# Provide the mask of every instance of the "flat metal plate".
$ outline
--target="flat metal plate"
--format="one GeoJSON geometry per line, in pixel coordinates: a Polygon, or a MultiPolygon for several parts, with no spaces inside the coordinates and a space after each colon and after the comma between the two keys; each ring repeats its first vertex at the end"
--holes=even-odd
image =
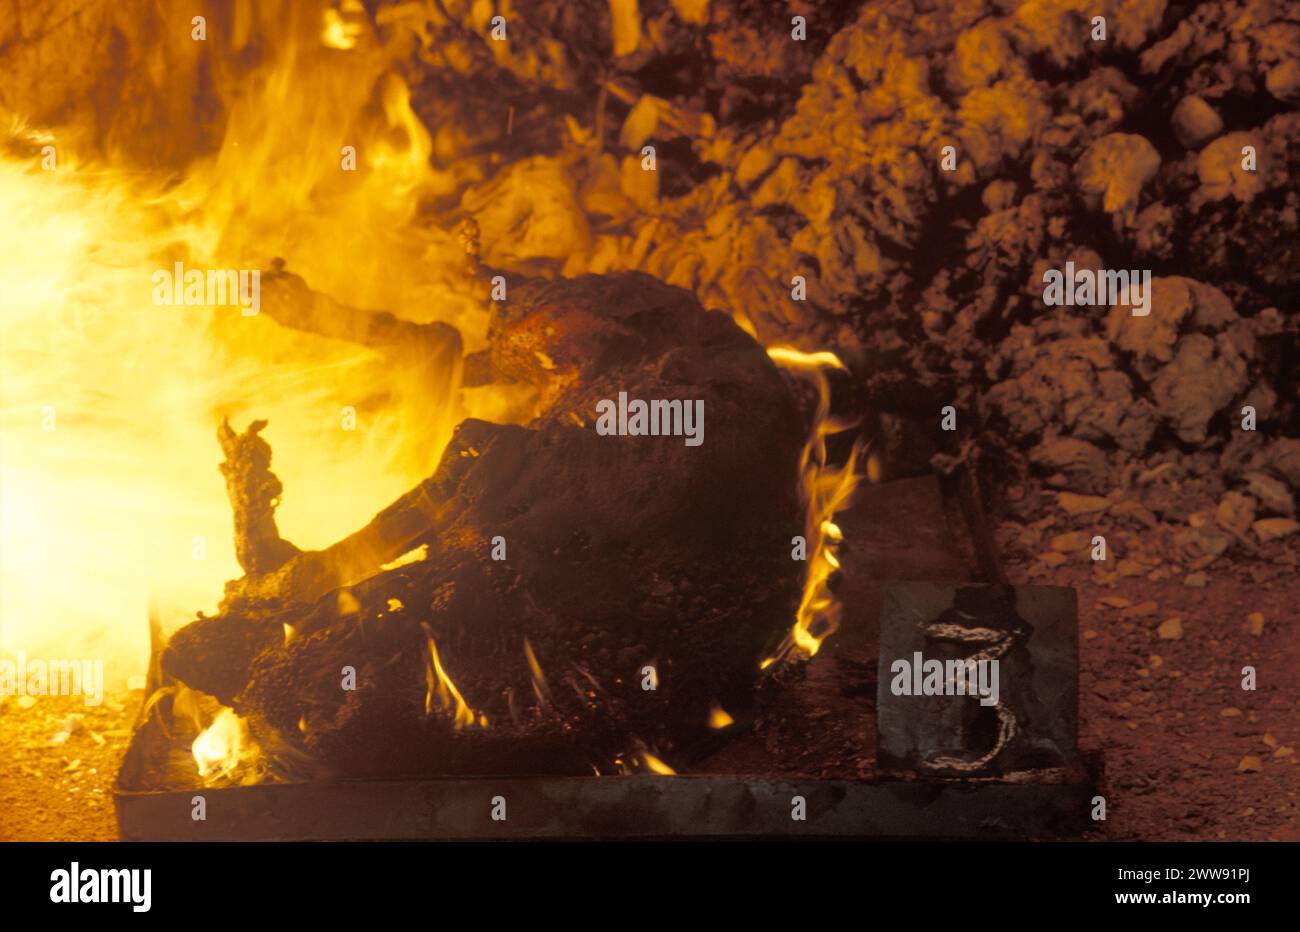
{"type": "Polygon", "coordinates": [[[715,838],[772,837],[1049,837],[1078,834],[1087,829],[1093,786],[1082,771],[1068,782],[1024,783],[989,781],[878,782],[707,775],[690,776],[508,777],[262,784],[244,787],[147,789],[132,783],[144,776],[146,758],[155,758],[164,737],[152,722],[135,734],[114,795],[122,840],[226,841],[715,838]],[[203,796],[207,819],[192,819],[197,796],[203,796]],[[805,820],[792,819],[797,796],[804,799],[805,820]],[[505,820],[492,819],[498,796],[505,800],[505,820]]]}
{"type": "Polygon", "coordinates": [[[1086,829],[1091,788],[1078,784],[870,783],[774,780],[761,777],[629,777],[442,780],[263,785],[187,792],[115,794],[119,824],[123,840],[376,840],[710,838],[771,836],[933,837],[1044,837],[1077,834],[1086,829]],[[194,795],[206,797],[206,821],[191,820],[194,795]],[[806,799],[807,821],[792,819],[794,796],[806,799]],[[493,821],[494,796],[506,800],[506,819],[493,821]]]}

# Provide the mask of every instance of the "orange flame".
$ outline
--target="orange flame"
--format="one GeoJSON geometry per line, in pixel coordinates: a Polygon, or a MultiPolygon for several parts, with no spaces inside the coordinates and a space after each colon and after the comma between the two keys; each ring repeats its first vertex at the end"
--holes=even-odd
{"type": "Polygon", "coordinates": [[[768,348],[768,355],[776,364],[813,381],[818,391],[818,403],[810,436],[801,453],[800,464],[801,491],[807,503],[805,535],[808,551],[808,566],[801,599],[793,626],[774,654],[762,661],[761,670],[792,656],[810,658],[816,654],[825,640],[840,626],[841,605],[830,589],[830,580],[841,565],[836,551],[843,538],[842,531],[833,519],[837,513],[849,505],[861,478],[857,466],[866,448],[861,440],[855,443],[846,462],[840,467],[827,462],[827,437],[856,426],[832,417],[830,413],[830,386],[825,369],[846,369],[838,357],[829,352],[806,353],[786,346],[768,348]]]}
{"type": "Polygon", "coordinates": [[[550,705],[550,691],[544,674],[528,639],[526,637],[523,642],[525,655],[530,669],[531,681],[534,693],[540,706],[550,705]]]}
{"type": "Polygon", "coordinates": [[[653,773],[657,775],[676,775],[676,771],[658,757],[647,751],[641,753],[641,760],[644,766],[653,773]]]}
{"type": "Polygon", "coordinates": [[[718,702],[714,701],[711,706],[708,725],[711,729],[718,730],[724,729],[733,724],[735,720],[718,702]]]}
{"type": "Polygon", "coordinates": [[[427,624],[421,624],[426,634],[429,650],[429,660],[426,666],[426,675],[428,690],[426,694],[425,711],[426,716],[432,712],[435,694],[443,710],[453,710],[453,728],[458,731],[468,727],[486,727],[488,722],[486,715],[480,714],[471,709],[443,667],[438,652],[431,630],[427,624]]]}
{"type": "Polygon", "coordinates": [[[255,783],[262,778],[262,754],[256,743],[252,740],[246,722],[230,708],[222,707],[211,724],[198,734],[191,747],[191,752],[205,786],[228,782],[255,783]]]}
{"type": "Polygon", "coordinates": [[[223,415],[237,424],[264,417],[285,492],[276,517],[284,537],[307,549],[325,546],[352,532],[431,471],[462,412],[456,409],[454,384],[437,399],[426,374],[400,370],[372,349],[278,326],[266,313],[244,316],[236,306],[155,306],[153,274],[159,270],[268,270],[275,256],[320,292],[356,308],[383,308],[409,320],[445,319],[472,338],[483,314],[462,276],[464,250],[454,234],[429,223],[427,205],[460,182],[432,168],[433,139],[411,107],[409,93],[354,0],[342,0],[337,11],[310,3],[239,5],[265,44],[254,65],[231,63],[232,72],[220,148],[188,164],[175,185],[79,159],[72,132],[42,135],[0,115],[0,282],[4,282],[0,328],[0,445],[5,458],[0,494],[0,589],[4,594],[3,648],[35,650],[70,637],[128,670],[147,656],[146,606],[153,597],[166,609],[170,626],[215,607],[225,581],[239,576],[214,432],[223,415]],[[44,164],[32,141],[55,145],[57,164],[44,164]],[[354,411],[355,426],[340,426],[344,409],[354,411]],[[343,166],[345,149],[355,156],[355,171],[343,166]]]}

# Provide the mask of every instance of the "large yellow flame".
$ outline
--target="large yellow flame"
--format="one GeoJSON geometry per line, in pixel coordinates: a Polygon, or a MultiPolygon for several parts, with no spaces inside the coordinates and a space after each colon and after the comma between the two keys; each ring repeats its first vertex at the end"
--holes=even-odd
{"type": "Polygon", "coordinates": [[[350,23],[322,24],[319,6],[264,3],[239,15],[264,16],[262,65],[233,81],[220,148],[187,166],[179,184],[153,180],[133,171],[80,161],[71,139],[49,134],[57,155],[52,162],[0,113],[0,455],[0,650],[80,652],[121,662],[109,674],[137,672],[147,656],[146,605],[158,601],[173,627],[197,609],[213,610],[225,580],[239,576],[214,430],[224,415],[239,426],[263,417],[285,493],[277,516],[283,536],[304,547],[322,547],[363,525],[376,511],[430,472],[461,413],[372,349],[282,328],[265,315],[246,316],[238,306],[159,306],[153,303],[154,271],[174,268],[266,271],[277,256],[316,289],[354,307],[387,309],[411,320],[453,320],[468,336],[486,325],[461,280],[464,252],[455,235],[422,219],[422,205],[454,184],[429,166],[432,141],[411,107],[406,85],[389,71],[389,53],[350,23]]]}

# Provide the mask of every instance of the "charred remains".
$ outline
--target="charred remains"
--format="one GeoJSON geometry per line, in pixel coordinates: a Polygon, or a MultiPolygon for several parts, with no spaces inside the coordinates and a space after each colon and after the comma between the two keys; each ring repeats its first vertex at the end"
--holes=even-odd
{"type": "Polygon", "coordinates": [[[458,427],[434,474],[349,538],[323,551],[300,552],[276,536],[271,504],[278,489],[257,423],[241,436],[221,428],[244,577],[230,584],[219,616],[201,619],[176,634],[163,656],[164,671],[236,708],[268,746],[287,741],[339,773],[607,772],[653,748],[668,748],[708,728],[711,707],[748,707],[763,651],[789,626],[798,598],[802,564],[790,559],[788,543],[804,520],[794,481],[805,430],[791,391],[762,348],[723,314],[703,311],[689,294],[644,275],[629,273],[522,286],[494,313],[488,355],[490,378],[526,384],[536,392],[539,413],[526,427],[467,420],[458,427]],[[620,395],[700,403],[709,416],[708,442],[692,447],[671,436],[605,436],[592,429],[599,405],[620,395]],[[356,688],[339,688],[351,669],[356,688]]]}

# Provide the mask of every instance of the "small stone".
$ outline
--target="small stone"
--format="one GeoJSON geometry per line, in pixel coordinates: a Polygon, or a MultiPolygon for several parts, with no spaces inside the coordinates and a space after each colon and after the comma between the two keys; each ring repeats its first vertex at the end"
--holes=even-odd
{"type": "Polygon", "coordinates": [[[1270,748],[1276,748],[1279,746],[1279,742],[1277,738],[1271,734],[1267,733],[1263,736],[1262,740],[1265,745],[1270,748]]]}
{"type": "Polygon", "coordinates": [[[625,149],[638,150],[643,143],[652,137],[659,123],[664,102],[661,98],[646,94],[642,96],[632,108],[625,120],[620,135],[620,143],[625,149]]]}
{"type": "Polygon", "coordinates": [[[1234,707],[1228,707],[1220,710],[1220,716],[1225,718],[1238,717],[1242,715],[1241,709],[1234,707]]]}
{"type": "Polygon", "coordinates": [[[1266,518],[1253,522],[1252,529],[1257,537],[1262,543],[1288,536],[1300,530],[1300,522],[1286,518],[1266,518]]]}
{"type": "Polygon", "coordinates": [[[1181,616],[1174,616],[1162,622],[1157,629],[1157,634],[1159,638],[1167,640],[1177,640],[1182,638],[1184,633],[1181,616]]]}
{"type": "Polygon", "coordinates": [[[1265,622],[1265,616],[1259,612],[1254,612],[1247,615],[1247,630],[1250,635],[1257,637],[1261,636],[1264,630],[1265,622]]]}
{"type": "Polygon", "coordinates": [[[1174,109],[1171,120],[1175,134],[1184,147],[1195,148],[1216,136],[1223,130],[1223,121],[1214,109],[1200,97],[1194,95],[1183,98],[1174,109]]]}
{"type": "Polygon", "coordinates": [[[1215,520],[1218,526],[1231,533],[1240,535],[1245,533],[1251,526],[1255,519],[1256,511],[1256,502],[1252,497],[1235,491],[1230,491],[1224,494],[1215,513],[1215,520]]]}
{"type": "Polygon", "coordinates": [[[1242,166],[1241,150],[1244,145],[1254,145],[1258,151],[1262,146],[1262,139],[1255,134],[1247,132],[1232,132],[1219,137],[1202,150],[1197,159],[1197,173],[1202,185],[1201,193],[1210,199],[1216,200],[1231,196],[1239,202],[1248,203],[1266,188],[1267,183],[1261,172],[1248,170],[1242,166]]]}
{"type": "Polygon", "coordinates": [[[1086,629],[1083,633],[1084,639],[1090,641],[1095,639],[1099,636],[1097,631],[1090,629],[1086,629]]]}
{"type": "Polygon", "coordinates": [[[1295,505],[1291,492],[1284,482],[1260,472],[1249,472],[1245,477],[1249,485],[1249,492],[1259,502],[1261,510],[1265,512],[1286,517],[1293,517],[1295,513],[1295,505]]]}
{"type": "Polygon", "coordinates": [[[1133,517],[1150,528],[1158,527],[1160,523],[1159,519],[1148,509],[1139,502],[1132,500],[1127,500],[1110,507],[1110,513],[1117,517],[1133,517]]]}
{"type": "Polygon", "coordinates": [[[1287,58],[1271,68],[1265,76],[1265,85],[1270,94],[1280,100],[1289,102],[1300,100],[1300,62],[1293,58],[1287,58]]]}
{"type": "Polygon", "coordinates": [[[1129,559],[1121,559],[1116,567],[1116,572],[1122,577],[1135,577],[1144,575],[1147,571],[1147,568],[1135,560],[1129,559]]]}
{"type": "Polygon", "coordinates": [[[1063,553],[1051,551],[1039,554],[1039,558],[1042,563],[1050,568],[1056,568],[1068,562],[1068,557],[1063,553]]]}
{"type": "Polygon", "coordinates": [[[32,696],[22,696],[16,701],[16,705],[23,710],[30,710],[36,703],[36,698],[32,696]]]}
{"type": "Polygon", "coordinates": [[[1120,609],[1129,607],[1133,603],[1129,599],[1118,596],[1108,596],[1099,600],[1100,604],[1111,608],[1120,609]]]}
{"type": "Polygon", "coordinates": [[[1247,755],[1242,758],[1237,767],[1237,772],[1242,773],[1246,773],[1257,772],[1262,769],[1262,761],[1258,756],[1252,755],[1247,755]]]}
{"type": "Polygon", "coordinates": [[[764,174],[775,163],[775,157],[772,151],[764,146],[755,146],[748,151],[741,161],[737,169],[737,182],[741,185],[747,187],[764,174]]]}
{"type": "Polygon", "coordinates": [[[1203,572],[1194,572],[1187,575],[1184,579],[1184,587],[1192,589],[1204,589],[1208,584],[1208,576],[1203,572]]]}
{"type": "Polygon", "coordinates": [[[1280,746],[1274,750],[1273,754],[1274,758],[1287,758],[1292,756],[1296,753],[1293,748],[1289,746],[1280,746]]]}
{"type": "Polygon", "coordinates": [[[1049,545],[1051,550],[1064,553],[1074,552],[1088,548],[1091,543],[1091,534],[1081,531],[1075,531],[1055,535],[1051,540],[1049,545]]]}
{"type": "Polygon", "coordinates": [[[1163,665],[1163,658],[1159,655],[1152,654],[1149,658],[1148,662],[1150,667],[1153,669],[1160,669],[1163,665]]]}
{"type": "Polygon", "coordinates": [[[1107,498],[1100,496],[1079,494],[1066,491],[1058,493],[1057,504],[1070,515],[1077,515],[1098,512],[1107,509],[1111,503],[1107,498]]]}
{"type": "Polygon", "coordinates": [[[1136,205],[1143,186],[1155,176],[1161,161],[1158,152],[1144,137],[1134,134],[1112,133],[1095,140],[1082,155],[1074,167],[1079,185],[1084,191],[1102,196],[1102,207],[1108,213],[1115,213],[1136,205]]]}
{"type": "Polygon", "coordinates": [[[1123,610],[1121,613],[1123,617],[1130,618],[1136,618],[1147,617],[1155,614],[1158,610],[1158,604],[1154,601],[1148,600],[1123,610]]]}
{"type": "Polygon", "coordinates": [[[1209,525],[1199,530],[1194,541],[1202,553],[1206,562],[1201,565],[1206,565],[1225,552],[1230,547],[1234,540],[1234,535],[1224,531],[1217,526],[1209,525]]]}

